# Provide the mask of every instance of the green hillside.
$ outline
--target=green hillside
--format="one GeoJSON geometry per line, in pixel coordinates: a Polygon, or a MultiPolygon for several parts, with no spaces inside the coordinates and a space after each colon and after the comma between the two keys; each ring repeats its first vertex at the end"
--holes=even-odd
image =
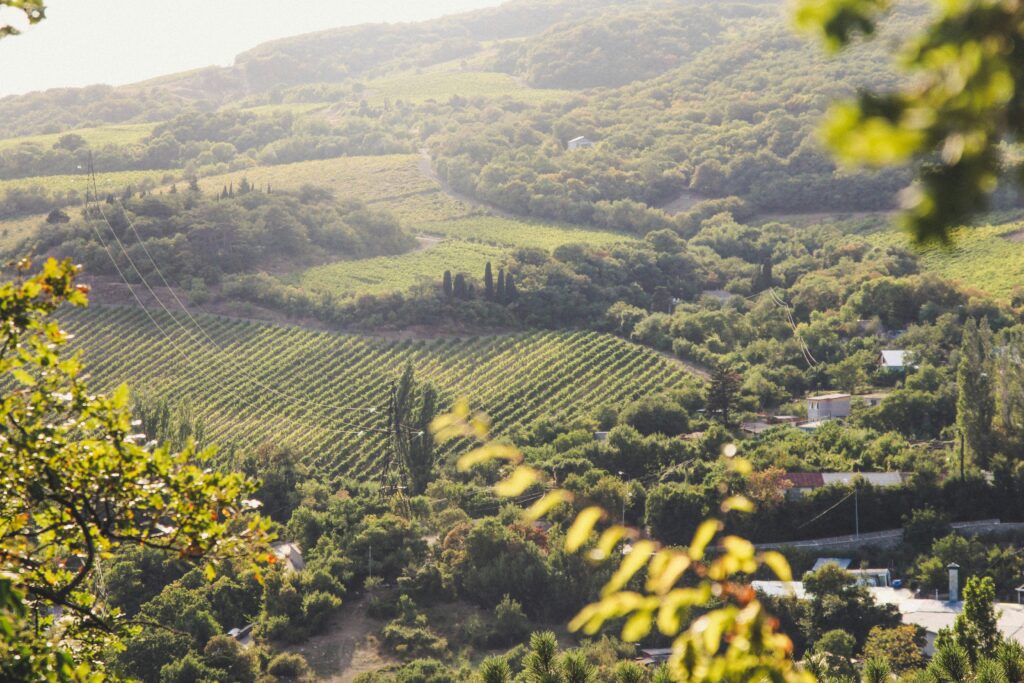
{"type": "Polygon", "coordinates": [[[189,399],[205,422],[209,439],[223,447],[253,446],[268,440],[291,443],[301,451],[319,476],[343,475],[366,479],[372,477],[383,451],[382,429],[387,387],[408,360],[414,364],[418,376],[436,383],[446,401],[463,396],[492,416],[498,432],[546,416],[577,416],[668,389],[685,380],[685,370],[655,353],[611,336],[588,332],[540,332],[462,339],[390,341],[204,316],[197,320],[213,343],[183,315],[152,314],[167,337],[140,310],[132,308],[96,308],[63,313],[63,321],[84,356],[97,389],[110,389],[123,382],[148,394],[189,399]]]}

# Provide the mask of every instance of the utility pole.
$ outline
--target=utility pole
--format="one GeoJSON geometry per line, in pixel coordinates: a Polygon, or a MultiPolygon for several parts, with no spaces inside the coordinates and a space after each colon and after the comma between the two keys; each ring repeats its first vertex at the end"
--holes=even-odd
{"type": "Polygon", "coordinates": [[[859,539],[859,488],[855,486],[854,496],[855,500],[855,534],[859,539]]]}

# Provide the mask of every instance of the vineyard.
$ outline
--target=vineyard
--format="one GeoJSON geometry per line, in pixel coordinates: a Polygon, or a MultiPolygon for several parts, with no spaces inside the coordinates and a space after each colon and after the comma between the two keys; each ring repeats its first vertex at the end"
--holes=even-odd
{"type": "MultiPolygon", "coordinates": [[[[967,287],[976,288],[996,297],[1009,298],[1015,289],[1024,288],[1024,222],[1016,222],[993,225],[986,225],[959,230],[955,233],[952,245],[948,247],[936,246],[918,250],[917,254],[924,269],[938,274],[947,279],[958,282],[967,287]]],[[[870,237],[876,244],[897,245],[905,243],[905,237],[894,231],[881,231],[870,237]]]]}
{"type": "Polygon", "coordinates": [[[502,336],[393,341],[202,316],[195,327],[186,316],[152,313],[159,330],[143,311],[133,308],[98,308],[64,312],[61,318],[87,362],[93,387],[108,391],[123,382],[148,394],[190,400],[210,439],[223,447],[250,448],[270,440],[296,447],[317,475],[372,478],[384,453],[386,390],[406,362],[412,362],[419,377],[436,383],[445,404],[462,395],[492,416],[498,433],[542,416],[585,415],[604,405],[614,405],[662,391],[686,381],[686,371],[656,353],[608,335],[589,332],[536,332],[502,336]]]}

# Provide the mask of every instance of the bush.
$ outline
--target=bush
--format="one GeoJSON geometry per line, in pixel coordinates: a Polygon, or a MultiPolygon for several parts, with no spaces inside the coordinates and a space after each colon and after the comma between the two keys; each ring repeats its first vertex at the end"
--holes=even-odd
{"type": "Polygon", "coordinates": [[[313,632],[321,630],[328,620],[332,612],[342,604],[341,599],[322,591],[316,591],[306,595],[303,599],[302,607],[305,625],[313,632]]]}
{"type": "Polygon", "coordinates": [[[300,680],[306,678],[310,673],[310,669],[306,661],[301,655],[294,653],[281,653],[270,660],[267,669],[267,673],[279,679],[288,680],[300,680]]]}
{"type": "Polygon", "coordinates": [[[531,625],[522,608],[521,604],[506,594],[494,610],[494,622],[490,641],[492,645],[505,647],[517,642],[521,642],[531,631],[531,625]]]}

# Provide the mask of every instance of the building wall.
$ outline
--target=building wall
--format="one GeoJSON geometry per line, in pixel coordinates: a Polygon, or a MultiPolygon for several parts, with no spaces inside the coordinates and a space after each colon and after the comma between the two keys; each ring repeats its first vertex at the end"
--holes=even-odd
{"type": "Polygon", "coordinates": [[[851,413],[851,399],[847,397],[846,398],[830,399],[808,399],[808,420],[818,420],[823,419],[848,417],[851,413]]]}

